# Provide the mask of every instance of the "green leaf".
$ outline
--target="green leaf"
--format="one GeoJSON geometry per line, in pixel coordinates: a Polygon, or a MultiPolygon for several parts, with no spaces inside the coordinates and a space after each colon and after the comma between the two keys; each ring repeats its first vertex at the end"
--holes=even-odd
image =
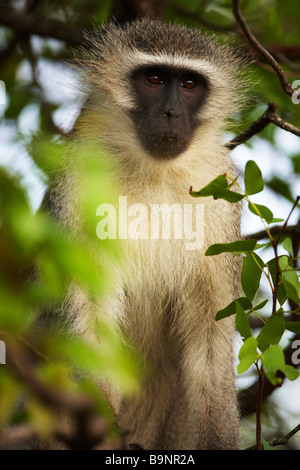
{"type": "Polygon", "coordinates": [[[300,174],[300,155],[296,155],[292,157],[292,161],[293,167],[295,173],[300,174]]]}
{"type": "Polygon", "coordinates": [[[257,351],[257,343],[256,339],[252,336],[248,338],[247,338],[241,348],[239,354],[239,358],[240,362],[237,367],[237,370],[239,374],[241,374],[248,370],[251,365],[259,358],[259,355],[257,351]]]}
{"type": "Polygon", "coordinates": [[[286,297],[296,303],[299,303],[299,292],[295,285],[291,283],[285,279],[283,279],[283,286],[285,290],[286,294],[286,297]]]}
{"type": "Polygon", "coordinates": [[[265,300],[258,304],[257,306],[253,307],[253,310],[256,311],[261,309],[267,304],[269,300],[267,299],[265,299],[265,300]]]}
{"type": "Polygon", "coordinates": [[[264,265],[264,263],[260,257],[255,253],[248,253],[243,259],[243,263],[241,275],[241,283],[244,291],[247,297],[252,301],[259,287],[262,272],[264,265]]]}
{"type": "Polygon", "coordinates": [[[256,245],[256,240],[248,239],[250,240],[240,240],[235,242],[223,244],[215,244],[210,246],[207,250],[205,254],[206,256],[210,256],[215,255],[226,252],[244,252],[253,251],[256,245]]]}
{"type": "Polygon", "coordinates": [[[261,356],[261,360],[267,377],[273,385],[277,385],[282,383],[282,379],[276,376],[276,372],[279,370],[284,372],[285,366],[284,356],[283,351],[281,347],[277,345],[272,345],[264,351],[261,356]]]}
{"type": "Polygon", "coordinates": [[[284,270],[288,268],[289,264],[289,260],[288,256],[284,255],[278,258],[278,262],[280,269],[280,270],[284,270]]]}
{"type": "Polygon", "coordinates": [[[295,333],[300,334],[300,321],[292,322],[285,321],[285,328],[290,331],[295,333]]]}
{"type": "Polygon", "coordinates": [[[277,385],[282,383],[282,379],[277,377],[276,373],[278,370],[284,373],[288,379],[292,381],[297,379],[299,376],[299,372],[291,366],[285,364],[284,354],[282,348],[278,345],[271,345],[261,356],[261,360],[264,367],[264,370],[269,380],[273,385],[277,385]]]}
{"type": "Polygon", "coordinates": [[[21,87],[15,88],[13,94],[13,99],[10,100],[7,107],[5,111],[5,119],[15,119],[19,116],[21,112],[26,106],[34,101],[34,98],[31,87],[28,85],[26,85],[21,87]]]}
{"type": "Polygon", "coordinates": [[[211,189],[213,188],[228,189],[229,184],[225,176],[223,175],[219,175],[218,177],[213,180],[201,190],[197,192],[192,191],[192,193],[195,193],[195,196],[199,195],[199,194],[207,196],[211,195],[211,189]]]}
{"type": "Polygon", "coordinates": [[[242,297],[232,302],[226,307],[222,310],[218,311],[215,318],[217,321],[223,318],[225,318],[232,315],[236,313],[236,303],[239,303],[245,311],[246,310],[251,309],[252,305],[250,300],[246,297],[242,297]]]}
{"type": "Polygon", "coordinates": [[[49,351],[59,357],[76,365],[76,369],[87,372],[91,371],[93,372],[97,371],[108,377],[109,380],[129,391],[133,391],[138,385],[138,370],[133,359],[134,357],[132,348],[126,347],[124,342],[115,332],[111,330],[109,325],[101,321],[101,343],[103,347],[100,349],[88,344],[81,340],[70,336],[67,340],[63,337],[54,337],[49,344],[49,351]]]}
{"type": "MultiPolygon", "coordinates": [[[[299,282],[297,274],[295,270],[292,265],[292,261],[285,255],[279,257],[278,261],[280,270],[286,270],[279,273],[279,283],[277,293],[277,299],[282,306],[289,297],[292,300],[297,303],[299,302],[299,282]]],[[[272,277],[273,283],[275,286],[276,270],[276,259],[274,258],[267,263],[272,277]]]]}
{"type": "Polygon", "coordinates": [[[282,281],[287,294],[287,297],[296,303],[300,302],[299,301],[299,280],[298,276],[297,271],[293,268],[291,260],[289,260],[289,265],[287,266],[285,271],[282,271],[281,278],[282,276],[282,281]]]}
{"type": "Polygon", "coordinates": [[[283,372],[285,374],[288,379],[288,380],[292,381],[296,380],[299,376],[299,371],[292,366],[288,365],[285,365],[283,372]]]}
{"type": "Polygon", "coordinates": [[[262,438],[261,440],[263,445],[263,450],[274,450],[274,448],[268,444],[269,443],[262,438]]]}
{"type": "Polygon", "coordinates": [[[283,242],[283,246],[284,248],[291,256],[292,257],[294,256],[293,253],[292,241],[290,237],[286,237],[283,242]]]}
{"type": "Polygon", "coordinates": [[[269,224],[272,222],[273,218],[273,214],[270,209],[265,206],[257,204],[250,204],[249,202],[248,207],[251,212],[259,217],[263,218],[269,224]]]}
{"type": "Polygon", "coordinates": [[[261,351],[265,351],[269,345],[273,344],[277,344],[280,340],[284,332],[285,328],[285,322],[283,313],[279,312],[281,313],[276,313],[270,316],[267,320],[257,337],[258,348],[259,347],[261,351]]]}
{"type": "MultiPolygon", "coordinates": [[[[271,241],[264,243],[257,243],[255,247],[255,250],[257,250],[261,248],[263,248],[270,247],[271,245],[271,241]]],[[[268,235],[266,231],[265,236],[264,238],[268,238],[268,235]]]]}
{"type": "Polygon", "coordinates": [[[257,165],[254,161],[251,160],[246,163],[245,170],[244,181],[245,179],[245,191],[247,195],[257,194],[257,193],[261,192],[264,188],[264,182],[263,180],[261,171],[257,165]]]}
{"type": "Polygon", "coordinates": [[[281,283],[281,287],[283,290],[283,298],[288,298],[292,300],[297,303],[299,302],[299,281],[297,271],[294,269],[292,260],[288,256],[284,255],[279,257],[279,266],[281,270],[280,279],[281,283]]]}
{"type": "Polygon", "coordinates": [[[249,323],[248,317],[244,310],[238,302],[236,304],[236,327],[243,339],[246,339],[252,336],[252,332],[249,323]]]}
{"type": "Polygon", "coordinates": [[[244,196],[228,189],[229,185],[227,180],[224,175],[220,175],[206,186],[199,191],[191,191],[190,194],[194,197],[205,197],[212,196],[217,199],[224,199],[227,201],[232,203],[240,201],[244,196]]]}
{"type": "Polygon", "coordinates": [[[213,4],[211,5],[208,4],[206,8],[206,13],[216,12],[220,16],[222,16],[231,22],[232,22],[232,13],[230,8],[228,6],[228,8],[215,4],[214,6],[213,4]]]}

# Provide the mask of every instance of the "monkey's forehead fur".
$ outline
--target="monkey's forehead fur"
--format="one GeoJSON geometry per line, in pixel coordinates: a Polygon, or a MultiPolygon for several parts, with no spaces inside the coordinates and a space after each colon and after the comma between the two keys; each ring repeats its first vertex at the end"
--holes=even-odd
{"type": "Polygon", "coordinates": [[[170,24],[168,25],[157,20],[141,19],[121,25],[110,23],[95,31],[93,37],[88,39],[96,47],[99,54],[99,58],[104,60],[107,54],[119,55],[125,50],[138,50],[150,54],[159,52],[174,55],[181,51],[186,55],[194,59],[203,58],[211,59],[214,54],[216,60],[220,59],[222,63],[224,59],[223,55],[226,49],[228,59],[228,52],[231,59],[237,60],[233,53],[229,48],[220,46],[217,49],[215,42],[197,29],[191,29],[179,24],[170,24]]]}
{"type": "Polygon", "coordinates": [[[75,54],[75,62],[80,68],[87,83],[95,85],[109,92],[118,81],[118,86],[122,86],[121,82],[136,66],[152,64],[165,64],[194,70],[206,76],[211,84],[214,92],[227,91],[230,96],[230,100],[234,99],[234,95],[244,82],[241,78],[241,72],[246,64],[245,56],[228,45],[215,43],[215,39],[194,28],[190,28],[176,24],[166,24],[158,20],[152,20],[145,18],[120,25],[109,23],[94,31],[86,33],[84,45],[75,54]]]}

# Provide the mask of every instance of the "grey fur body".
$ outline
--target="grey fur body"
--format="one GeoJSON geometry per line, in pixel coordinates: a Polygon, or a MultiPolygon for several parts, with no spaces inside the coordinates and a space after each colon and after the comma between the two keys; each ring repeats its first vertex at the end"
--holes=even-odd
{"type": "MultiPolygon", "coordinates": [[[[110,297],[99,307],[91,309],[80,293],[74,294],[70,312],[77,332],[93,342],[93,335],[89,328],[90,315],[105,315],[129,334],[130,338],[151,366],[152,373],[144,381],[142,392],[128,400],[111,390],[110,397],[121,428],[127,431],[126,438],[128,443],[134,443],[146,449],[230,449],[239,447],[239,416],[236,400],[233,355],[234,322],[232,317],[215,322],[215,313],[238,297],[240,260],[225,254],[215,257],[205,257],[204,252],[210,244],[231,242],[240,237],[240,206],[211,198],[197,199],[189,195],[190,185],[197,191],[221,173],[236,173],[222,142],[222,129],[224,121],[236,107],[235,90],[239,83],[235,76],[240,63],[228,47],[216,45],[200,33],[177,26],[168,27],[157,22],[143,20],[121,28],[111,25],[90,39],[91,49],[82,51],[78,63],[90,97],[85,110],[77,124],[77,136],[73,144],[84,147],[85,142],[102,143],[114,157],[110,164],[118,195],[127,195],[128,204],[141,203],[148,207],[152,204],[204,204],[204,243],[201,250],[187,251],[184,240],[126,240],[122,263],[111,268],[115,271],[115,285],[110,297]],[[150,157],[140,144],[128,112],[135,106],[124,79],[135,66],[149,62],[187,67],[199,71],[207,78],[209,85],[209,97],[202,108],[199,123],[189,147],[177,158],[158,161],[150,157]]],[[[76,192],[71,183],[63,181],[59,212],[64,223],[73,227],[79,221],[74,214],[76,192]]]]}

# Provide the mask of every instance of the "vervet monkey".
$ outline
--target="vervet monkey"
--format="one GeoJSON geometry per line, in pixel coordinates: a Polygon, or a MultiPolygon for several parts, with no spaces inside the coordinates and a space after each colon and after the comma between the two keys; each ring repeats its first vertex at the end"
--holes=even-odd
{"type": "MultiPolygon", "coordinates": [[[[196,30],[177,25],[167,25],[155,20],[141,19],[121,26],[112,23],[87,36],[87,44],[77,55],[77,63],[88,98],[85,108],[77,123],[74,144],[83,147],[86,142],[103,145],[109,150],[111,170],[118,196],[127,196],[127,205],[142,204],[147,208],[156,204],[166,204],[170,207],[201,204],[203,208],[204,239],[201,248],[187,249],[185,238],[155,239],[145,236],[124,240],[123,259],[114,268],[114,288],[102,306],[87,307],[80,294],[74,295],[70,308],[76,331],[91,341],[93,335],[89,328],[91,316],[104,315],[127,334],[151,369],[136,396],[124,400],[112,391],[110,397],[120,428],[125,431],[127,445],[134,444],[146,449],[234,449],[239,447],[239,415],[236,401],[233,342],[235,328],[232,316],[217,322],[214,315],[238,296],[240,259],[229,254],[207,257],[203,254],[211,244],[231,242],[240,237],[240,207],[212,197],[200,199],[190,197],[189,188],[200,189],[222,173],[236,174],[223,142],[224,123],[237,107],[237,90],[241,83],[239,78],[242,62],[229,46],[217,45],[212,39],[196,30]]],[[[65,179],[52,197],[63,222],[80,232],[80,217],[75,217],[76,186],[65,179]]],[[[153,229],[150,216],[143,221],[147,230],[153,229]]]]}

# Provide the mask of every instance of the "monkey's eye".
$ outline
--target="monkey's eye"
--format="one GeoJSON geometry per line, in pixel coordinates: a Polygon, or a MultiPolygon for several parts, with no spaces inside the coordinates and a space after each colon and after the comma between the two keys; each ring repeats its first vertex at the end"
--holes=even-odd
{"type": "Polygon", "coordinates": [[[180,86],[188,89],[192,89],[195,88],[196,84],[196,82],[194,80],[190,79],[186,79],[181,82],[180,86]]]}
{"type": "Polygon", "coordinates": [[[150,83],[154,85],[158,85],[163,84],[163,82],[160,76],[156,75],[150,75],[146,77],[146,80],[150,83]]]}

